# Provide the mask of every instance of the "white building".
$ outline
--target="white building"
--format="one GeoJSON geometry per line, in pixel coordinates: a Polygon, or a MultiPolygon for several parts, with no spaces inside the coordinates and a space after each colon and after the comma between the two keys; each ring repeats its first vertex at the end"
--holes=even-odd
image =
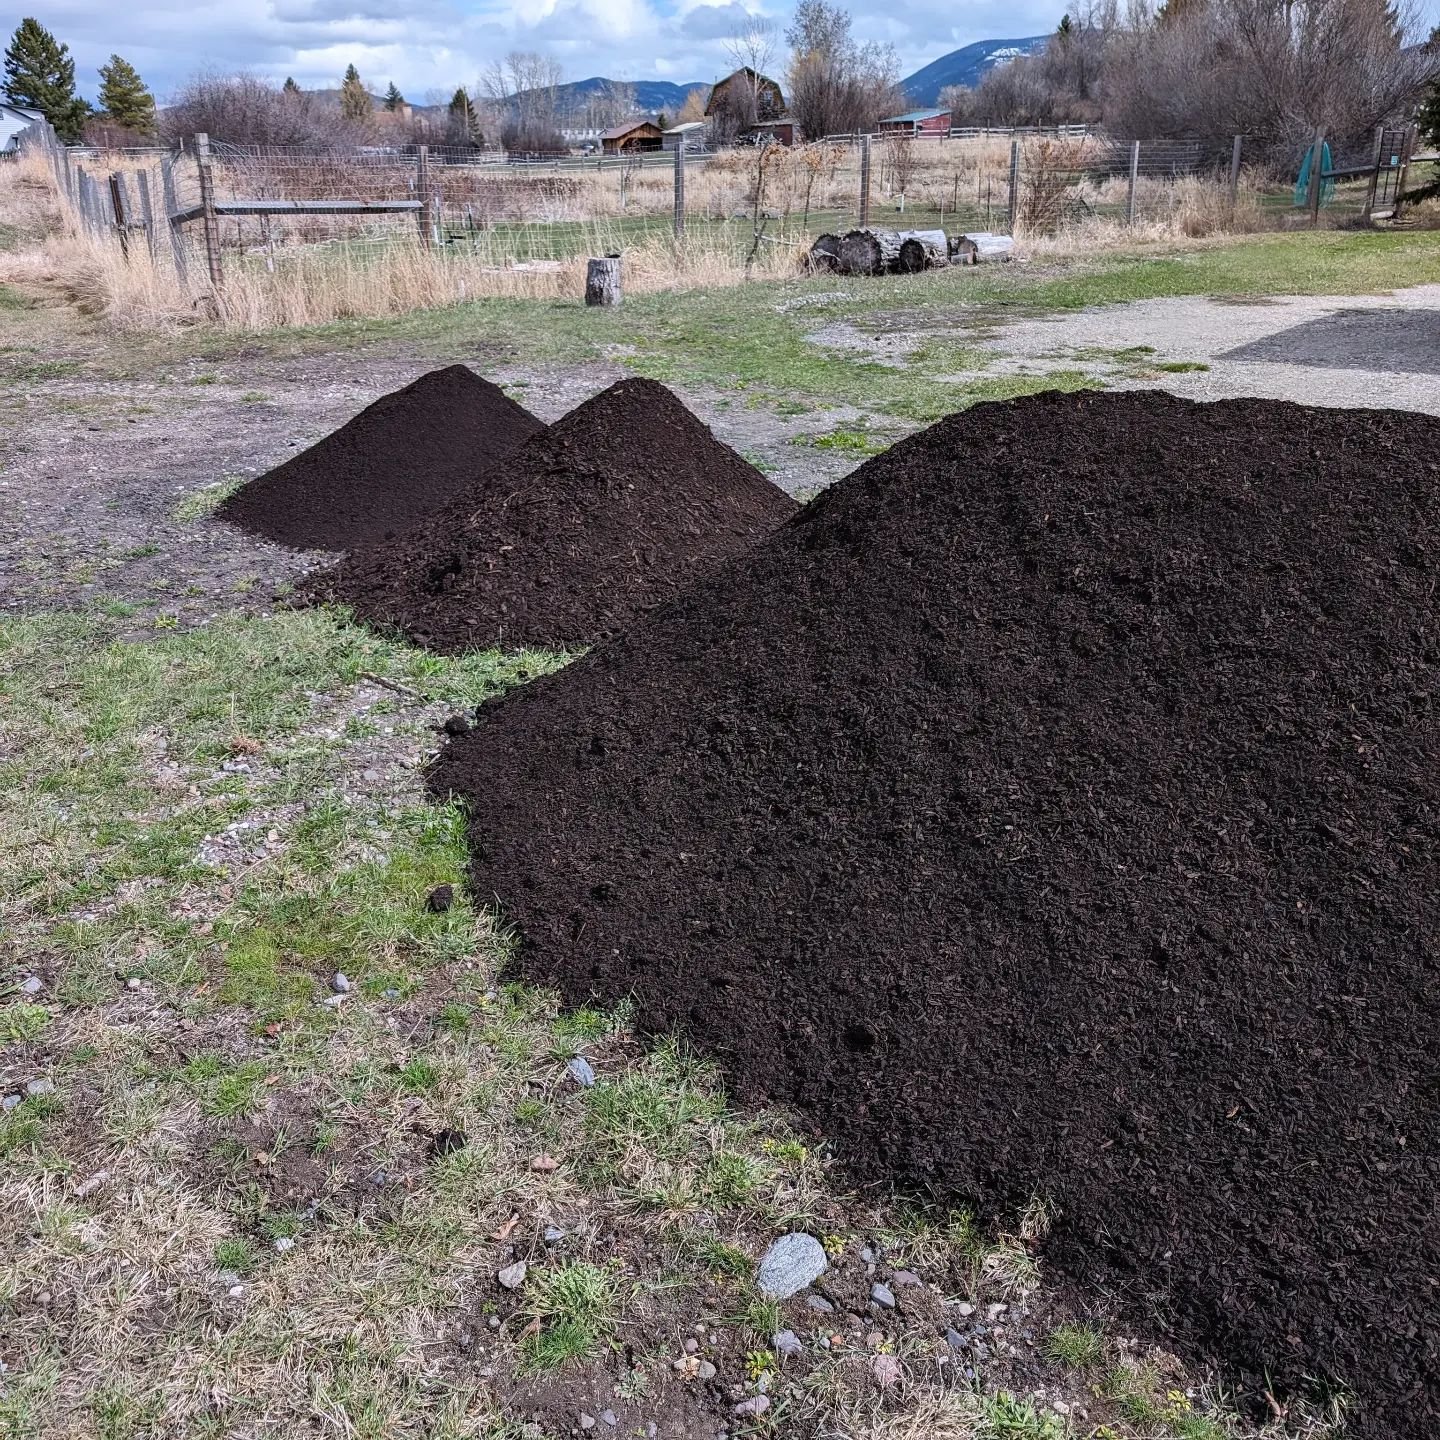
{"type": "Polygon", "coordinates": [[[0,154],[16,150],[20,133],[44,118],[39,111],[22,108],[0,100],[0,154]]]}

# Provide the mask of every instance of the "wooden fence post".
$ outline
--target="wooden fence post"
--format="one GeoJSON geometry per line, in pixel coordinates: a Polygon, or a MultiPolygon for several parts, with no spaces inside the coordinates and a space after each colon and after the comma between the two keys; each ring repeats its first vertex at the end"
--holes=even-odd
{"type": "Polygon", "coordinates": [[[1011,235],[1015,234],[1019,210],[1019,187],[1021,156],[1020,143],[1018,139],[1012,139],[1009,172],[1009,202],[1008,209],[1009,227],[1011,235]]]}
{"type": "Polygon", "coordinates": [[[199,178],[202,219],[208,271],[211,282],[217,288],[222,282],[219,227],[214,206],[213,173],[208,134],[201,132],[195,135],[194,139],[199,178]]]}
{"type": "Polygon", "coordinates": [[[1309,169],[1309,188],[1307,198],[1312,226],[1318,227],[1323,185],[1323,169],[1324,137],[1322,131],[1317,130],[1311,151],[1309,169]]]}
{"type": "Polygon", "coordinates": [[[676,240],[683,239],[685,232],[686,207],[685,194],[685,149],[683,137],[677,137],[674,160],[673,213],[673,229],[676,240]]]}
{"type": "Polygon", "coordinates": [[[1238,206],[1238,193],[1241,168],[1242,146],[1243,135],[1237,134],[1233,140],[1229,179],[1229,206],[1232,223],[1238,206]]]}
{"type": "Polygon", "coordinates": [[[1140,155],[1140,140],[1134,140],[1131,145],[1127,206],[1127,224],[1133,226],[1136,218],[1136,205],[1140,155]]]}
{"type": "Polygon", "coordinates": [[[137,171],[136,176],[140,213],[150,256],[153,261],[156,254],[157,242],[154,212],[151,195],[148,173],[144,169],[137,171]]]}
{"type": "Polygon", "coordinates": [[[430,249],[435,242],[431,222],[431,209],[429,185],[429,150],[427,145],[419,145],[417,149],[416,164],[416,196],[420,203],[417,219],[422,245],[430,249]]]}
{"type": "Polygon", "coordinates": [[[1418,127],[1411,125],[1404,128],[1400,142],[1399,165],[1395,180],[1394,203],[1391,218],[1393,223],[1400,215],[1408,169],[1418,136],[1418,127]]]}
{"type": "Polygon", "coordinates": [[[1377,127],[1374,146],[1373,161],[1361,218],[1369,220],[1373,210],[1377,192],[1380,170],[1383,158],[1383,145],[1386,127],[1382,124],[1377,127]]]}
{"type": "Polygon", "coordinates": [[[112,172],[109,178],[109,186],[114,218],[115,228],[119,236],[122,255],[128,264],[129,257],[130,231],[133,213],[124,174],[119,172],[112,172]]]}
{"type": "Polygon", "coordinates": [[[182,284],[188,284],[188,266],[182,229],[173,218],[178,212],[178,205],[173,156],[166,155],[161,162],[161,185],[162,203],[174,266],[178,277],[182,284]]]}
{"type": "Polygon", "coordinates": [[[860,188],[858,228],[863,230],[869,226],[870,212],[871,160],[871,140],[868,134],[861,137],[860,188]]]}

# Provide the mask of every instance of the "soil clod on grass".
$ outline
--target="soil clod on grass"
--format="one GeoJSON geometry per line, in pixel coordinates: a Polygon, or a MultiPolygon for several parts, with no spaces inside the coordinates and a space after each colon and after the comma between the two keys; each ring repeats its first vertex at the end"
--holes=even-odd
{"type": "Polygon", "coordinates": [[[492,646],[578,648],[616,631],[649,608],[668,599],[705,569],[751,546],[797,510],[797,504],[720,441],[664,385],[633,378],[618,383],[565,416],[506,465],[493,468],[441,512],[396,542],[352,555],[301,583],[300,593],[310,599],[347,602],[360,619],[437,651],[452,653],[492,646]]]}
{"type": "Polygon", "coordinates": [[[648,1031],[681,1030],[723,1063],[741,1095],[797,1105],[864,1179],[931,1188],[1004,1216],[1038,1195],[1054,1209],[1050,1257],[1126,1296],[1144,1323],[1155,1305],[1181,1342],[1226,1361],[1256,1396],[1338,1384],[1356,1396],[1347,1433],[1364,1440],[1440,1432],[1440,1357],[1435,1324],[1440,994],[1433,955],[1440,919],[1436,587],[1440,580],[1440,421],[1249,400],[1197,405],[1157,393],[1052,395],[974,408],[901,443],[814,501],[799,518],[576,663],[481,709],[474,730],[447,742],[430,779],[471,806],[474,888],[519,928],[523,971],[577,1002],[631,996],[648,1031]]]}
{"type": "Polygon", "coordinates": [[[290,547],[341,551],[390,539],[434,513],[490,466],[504,462],[545,426],[498,387],[460,364],[428,373],[399,390],[380,398],[328,437],[239,489],[216,509],[217,517],[290,547]]]}

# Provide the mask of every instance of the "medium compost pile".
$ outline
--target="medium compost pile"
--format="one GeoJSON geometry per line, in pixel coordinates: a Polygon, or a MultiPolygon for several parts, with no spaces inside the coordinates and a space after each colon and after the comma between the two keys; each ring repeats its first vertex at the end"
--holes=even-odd
{"type": "Polygon", "coordinates": [[[460,364],[434,371],[374,402],[333,434],[240,488],[217,509],[218,517],[286,546],[344,551],[390,539],[444,506],[481,471],[504,462],[545,426],[498,387],[460,364]]]}
{"type": "Polygon", "coordinates": [[[861,1178],[924,1187],[1002,1216],[1038,1193],[1057,1207],[1049,1261],[1111,1287],[1132,1316],[1157,1315],[1179,1341],[1284,1397],[1314,1380],[1339,1380],[1357,1396],[1349,1434],[1367,1439],[1440,1433],[1440,1366],[1434,1317],[1440,1268],[1440,1013],[1436,587],[1440,580],[1440,421],[1410,414],[1316,410],[1257,400],[1202,405],[1146,393],[1042,397],[974,408],[898,445],[831,489],[771,537],[583,659],[479,711],[474,729],[446,744],[430,779],[471,806],[474,889],[519,928],[523,971],[576,1001],[633,995],[646,1030],[678,1029],[722,1062],[739,1094],[797,1105],[861,1178]]]}
{"type": "Polygon", "coordinates": [[[640,613],[673,595],[705,569],[753,545],[798,509],[797,504],[719,440],[663,385],[642,378],[619,382],[565,416],[506,465],[487,471],[442,511],[395,542],[352,555],[301,585],[305,598],[347,603],[359,618],[379,628],[397,630],[416,643],[447,654],[496,645],[582,647],[624,626],[640,613]]]}

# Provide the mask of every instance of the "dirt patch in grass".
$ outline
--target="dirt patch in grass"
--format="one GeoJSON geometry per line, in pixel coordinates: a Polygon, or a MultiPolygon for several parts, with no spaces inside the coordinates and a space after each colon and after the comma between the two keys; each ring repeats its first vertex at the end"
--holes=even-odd
{"type": "Polygon", "coordinates": [[[1426,417],[1249,401],[1200,406],[1160,394],[1044,396],[972,409],[900,444],[815,501],[798,520],[575,665],[480,710],[475,730],[447,745],[431,778],[472,806],[474,882],[520,930],[524,971],[578,999],[634,995],[644,1030],[684,1029],[721,1061],[742,1093],[797,1104],[866,1180],[900,1180],[976,1201],[992,1216],[1041,1194],[1059,1216],[1049,1252],[1069,1270],[1159,1305],[1173,1333],[1283,1397],[1319,1381],[1357,1394],[1350,1434],[1370,1440],[1436,1427],[1440,1369],[1432,1326],[1438,1117],[1432,941],[1437,928],[1435,640],[1440,423],[1426,417]]]}
{"type": "Polygon", "coordinates": [[[661,384],[639,379],[619,382],[570,414],[525,448],[512,464],[493,468],[433,519],[396,543],[357,554],[301,583],[302,597],[345,602],[368,624],[395,630],[431,649],[452,653],[497,645],[578,648],[615,631],[641,612],[671,597],[697,573],[750,546],[797,510],[796,503],[721,442],[661,384]]]}
{"type": "Polygon", "coordinates": [[[372,403],[345,426],[292,459],[243,486],[220,505],[215,514],[254,533],[298,549],[344,550],[393,538],[441,508],[487,467],[502,463],[545,426],[497,387],[462,365],[452,365],[422,376],[411,384],[372,403]]]}

